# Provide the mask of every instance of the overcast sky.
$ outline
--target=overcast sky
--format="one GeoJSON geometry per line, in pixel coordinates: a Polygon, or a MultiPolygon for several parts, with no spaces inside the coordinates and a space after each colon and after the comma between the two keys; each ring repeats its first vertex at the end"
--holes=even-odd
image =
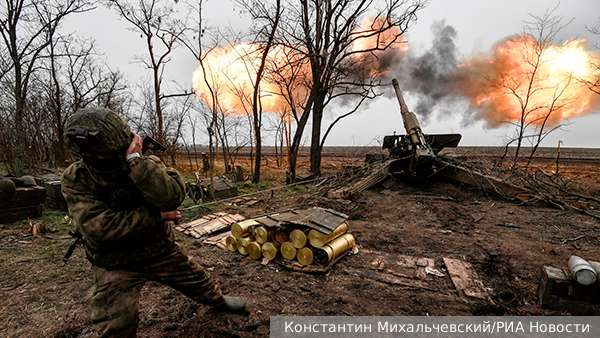
{"type": "MultiPolygon", "coordinates": [[[[443,20],[457,31],[456,41],[462,57],[466,58],[478,52],[488,51],[497,42],[507,36],[523,32],[525,21],[530,19],[529,14],[541,16],[549,8],[556,6],[559,2],[542,0],[431,0],[430,4],[418,14],[418,22],[408,30],[409,47],[417,52],[430,48],[432,39],[431,26],[436,21],[443,20]]],[[[114,12],[99,8],[69,21],[65,28],[95,39],[98,49],[106,54],[110,64],[128,74],[129,80],[133,82],[138,81],[146,73],[141,65],[132,63],[134,54],[142,55],[146,52],[144,42],[137,33],[126,30],[127,22],[120,20],[114,12]]],[[[404,133],[398,103],[393,99],[382,97],[372,102],[361,111],[337,123],[325,145],[377,145],[383,136],[395,132],[404,133]]],[[[513,128],[486,129],[481,122],[466,127],[461,125],[462,114],[441,117],[436,115],[420,123],[425,133],[462,133],[461,145],[497,146],[503,144],[504,136],[513,134],[513,128]]],[[[558,37],[563,42],[571,38],[585,38],[593,44],[600,45],[600,38],[589,33],[585,27],[591,27],[597,24],[600,16],[600,0],[569,0],[560,4],[555,14],[565,16],[564,22],[573,21],[558,37]]],[[[555,132],[545,141],[544,146],[555,147],[560,139],[565,147],[599,147],[600,112],[571,120],[569,125],[555,132]]],[[[204,15],[212,26],[232,26],[240,28],[245,23],[229,0],[213,0],[208,2],[204,10],[204,15]]],[[[192,57],[182,53],[181,57],[168,65],[168,72],[174,74],[174,80],[180,83],[191,83],[191,75],[197,64],[192,57]]],[[[409,108],[417,103],[415,98],[405,94],[409,108]]],[[[327,124],[335,117],[331,114],[323,124],[327,124]]],[[[421,121],[420,111],[413,111],[421,121]]]]}

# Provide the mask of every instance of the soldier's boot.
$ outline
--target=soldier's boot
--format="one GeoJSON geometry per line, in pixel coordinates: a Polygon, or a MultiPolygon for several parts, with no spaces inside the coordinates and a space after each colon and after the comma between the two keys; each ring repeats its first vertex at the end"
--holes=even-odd
{"type": "Polygon", "coordinates": [[[223,296],[222,298],[214,307],[216,310],[231,313],[237,313],[242,312],[246,309],[246,304],[244,300],[238,297],[223,296]]]}

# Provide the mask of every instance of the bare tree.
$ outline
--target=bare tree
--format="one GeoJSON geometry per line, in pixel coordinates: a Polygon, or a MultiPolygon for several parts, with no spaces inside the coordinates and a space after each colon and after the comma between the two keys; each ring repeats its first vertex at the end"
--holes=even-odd
{"type": "Polygon", "coordinates": [[[3,46],[1,55],[4,60],[0,63],[3,68],[0,72],[1,78],[6,79],[7,74],[11,73],[9,80],[12,84],[12,116],[11,120],[13,137],[9,139],[9,148],[14,149],[13,168],[15,175],[22,175],[26,165],[25,161],[30,144],[24,126],[24,122],[27,118],[29,101],[29,85],[40,60],[47,55],[47,48],[52,40],[56,38],[58,27],[65,17],[71,14],[85,11],[90,9],[90,3],[86,0],[55,0],[41,1],[19,0],[7,0],[4,5],[0,7],[0,32],[3,46]]]}
{"type": "Polygon", "coordinates": [[[264,75],[269,53],[274,44],[279,23],[282,13],[281,0],[275,0],[275,4],[272,6],[266,1],[261,0],[259,1],[242,1],[238,3],[246,8],[252,18],[257,24],[255,27],[260,27],[254,32],[259,38],[258,42],[261,46],[260,62],[253,81],[252,108],[254,135],[256,144],[255,149],[256,153],[254,169],[252,180],[255,183],[260,182],[260,178],[262,154],[262,139],[261,135],[262,121],[262,112],[261,94],[262,96],[261,83],[264,75]]]}
{"type": "MultiPolygon", "coordinates": [[[[402,42],[402,35],[416,18],[416,12],[425,6],[426,1],[393,0],[377,4],[374,0],[329,1],[315,0],[303,0],[299,2],[287,1],[283,3],[276,44],[286,46],[288,53],[299,54],[306,62],[302,71],[310,75],[304,77],[305,95],[306,102],[293,108],[303,107],[303,113],[294,115],[298,123],[292,147],[292,154],[299,144],[310,113],[312,115],[311,160],[311,172],[316,175],[320,175],[321,155],[322,147],[325,141],[321,134],[322,124],[325,107],[333,100],[340,97],[355,98],[373,98],[378,95],[373,90],[380,84],[381,78],[377,76],[389,65],[379,60],[380,54],[402,42]],[[373,20],[365,24],[362,20],[371,16],[373,20]],[[371,43],[360,43],[367,41],[371,43]]],[[[277,12],[272,11],[261,15],[269,18],[268,22],[275,22],[277,12]]],[[[290,169],[292,180],[295,175],[295,163],[291,163],[290,169]]],[[[296,60],[290,67],[300,64],[296,60]]],[[[285,79],[281,87],[285,89],[285,79]]],[[[351,114],[342,114],[341,118],[351,114]]],[[[351,112],[357,111],[355,107],[351,112]]]]}
{"type": "Polygon", "coordinates": [[[152,75],[154,109],[155,121],[157,125],[156,137],[159,142],[165,142],[164,109],[164,100],[172,97],[192,95],[191,92],[164,94],[163,81],[164,69],[171,60],[171,54],[177,46],[177,42],[187,29],[185,22],[180,19],[181,16],[169,0],[153,0],[149,1],[141,0],[104,0],[109,8],[114,8],[119,15],[134,26],[133,31],[139,32],[146,41],[147,51],[147,57],[137,56],[138,61],[151,71],[152,75]]]}
{"type": "MultiPolygon", "coordinates": [[[[597,58],[591,62],[590,66],[593,70],[591,78],[581,79],[577,79],[583,82],[590,90],[599,95],[600,95],[600,59],[597,58]]],[[[600,18],[598,18],[596,25],[592,27],[586,27],[587,29],[599,39],[600,39],[600,18]]],[[[600,44],[595,44],[596,48],[600,49],[600,44]]]]}
{"type": "Polygon", "coordinates": [[[299,53],[292,53],[288,52],[284,49],[280,49],[269,64],[268,81],[274,84],[277,88],[277,93],[285,102],[287,106],[281,116],[282,120],[288,120],[288,164],[287,183],[294,183],[296,176],[297,162],[298,154],[305,128],[309,120],[313,102],[312,93],[307,90],[310,82],[310,74],[306,70],[309,66],[309,61],[299,53]],[[292,130],[290,120],[294,120],[296,127],[291,138],[292,130]]]}
{"type": "Polygon", "coordinates": [[[520,155],[522,145],[525,140],[530,140],[533,146],[528,158],[530,162],[543,139],[551,132],[558,128],[557,124],[550,123],[555,113],[567,108],[577,99],[568,93],[567,89],[574,85],[572,73],[557,80],[555,73],[545,71],[546,65],[553,60],[548,51],[554,44],[555,36],[568,24],[562,24],[562,17],[554,16],[555,8],[547,11],[542,17],[531,15],[533,21],[526,23],[526,32],[511,39],[507,43],[519,47],[517,57],[521,62],[519,67],[515,68],[506,67],[497,74],[486,79],[486,91],[509,98],[516,108],[513,114],[516,118],[516,122],[510,122],[515,125],[516,135],[510,143],[516,142],[516,149],[511,167],[515,168],[520,155]]]}
{"type": "Polygon", "coordinates": [[[68,117],[77,110],[92,104],[96,106],[110,108],[121,113],[122,94],[127,87],[121,72],[112,71],[100,58],[94,49],[94,41],[87,39],[81,40],[68,35],[54,40],[50,43],[47,61],[43,63],[42,68],[46,70],[39,79],[40,86],[44,87],[46,107],[52,124],[51,129],[52,133],[51,138],[54,158],[57,164],[62,164],[67,156],[67,149],[64,142],[65,124],[68,117]]]}
{"type": "MultiPolygon", "coordinates": [[[[205,84],[209,92],[209,98],[210,102],[204,102],[209,114],[201,114],[204,118],[209,142],[209,166],[208,170],[211,182],[209,186],[209,198],[214,199],[213,179],[213,175],[215,155],[215,147],[218,155],[218,118],[218,112],[219,106],[218,101],[217,88],[213,88],[213,83],[208,72],[205,60],[218,44],[218,33],[213,36],[215,40],[212,47],[206,48],[203,44],[203,39],[206,32],[205,23],[203,16],[203,3],[207,0],[187,1],[188,11],[195,15],[194,21],[195,27],[186,31],[181,35],[177,37],[184,46],[198,61],[201,81],[205,84]]],[[[225,166],[227,169],[227,163],[225,158],[225,166]]]]}
{"type": "Polygon", "coordinates": [[[291,39],[298,41],[302,47],[299,51],[310,61],[311,77],[310,90],[314,99],[312,114],[311,160],[311,174],[320,175],[322,142],[321,137],[321,128],[324,110],[328,103],[336,96],[347,96],[364,97],[372,94],[372,89],[380,83],[371,76],[364,76],[364,65],[357,61],[361,60],[361,56],[385,51],[402,41],[402,35],[416,19],[416,12],[424,7],[425,2],[400,0],[387,1],[380,10],[372,0],[342,1],[301,0],[299,12],[287,18],[294,21],[300,29],[292,29],[291,39]],[[359,46],[355,43],[368,38],[375,38],[375,44],[359,46]],[[370,24],[361,26],[361,22],[367,15],[374,18],[370,24]]]}

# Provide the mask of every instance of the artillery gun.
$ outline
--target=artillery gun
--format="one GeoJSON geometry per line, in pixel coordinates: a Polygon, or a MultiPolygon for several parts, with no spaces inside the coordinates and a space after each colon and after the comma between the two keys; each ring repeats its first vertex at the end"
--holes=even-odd
{"type": "Polygon", "coordinates": [[[461,134],[424,134],[414,113],[410,112],[405,102],[396,79],[392,81],[400,106],[401,114],[406,135],[389,135],[384,137],[382,148],[388,150],[389,158],[379,166],[375,167],[371,174],[350,186],[328,191],[328,198],[348,198],[369,188],[386,179],[390,176],[395,179],[400,179],[406,176],[413,178],[426,178],[434,175],[442,176],[463,184],[473,185],[488,191],[493,192],[511,199],[517,198],[523,201],[529,199],[531,192],[527,189],[515,186],[498,178],[465,167],[465,163],[438,155],[441,150],[448,147],[456,147],[462,138],[461,134]]]}
{"type": "Polygon", "coordinates": [[[415,114],[408,109],[396,79],[392,79],[392,83],[400,106],[401,114],[406,135],[389,135],[384,137],[383,142],[383,149],[388,149],[390,158],[394,160],[389,165],[389,173],[396,176],[402,173],[409,174],[411,178],[420,177],[428,177],[436,174],[440,167],[440,163],[436,155],[445,147],[456,147],[460,141],[462,136],[459,134],[424,134],[422,130],[415,114]]]}

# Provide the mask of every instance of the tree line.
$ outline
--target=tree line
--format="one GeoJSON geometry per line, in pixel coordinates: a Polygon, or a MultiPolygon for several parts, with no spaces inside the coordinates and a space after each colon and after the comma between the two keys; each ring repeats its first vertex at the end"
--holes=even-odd
{"type": "Polygon", "coordinates": [[[18,175],[34,170],[43,161],[63,166],[69,155],[63,140],[65,120],[78,109],[88,106],[107,107],[122,115],[137,130],[144,130],[169,147],[174,162],[175,149],[190,141],[184,133],[191,133],[194,144],[197,128],[207,134],[211,151],[222,146],[226,168],[231,166],[235,149],[250,144],[254,150],[253,182],[260,181],[261,150],[265,126],[263,101],[267,95],[279,95],[289,104],[276,113],[275,132],[281,146],[285,143],[291,181],[295,179],[296,159],[307,124],[311,121],[311,173],[320,174],[320,154],[328,131],[322,136],[322,123],[325,107],[334,99],[345,96],[352,98],[355,112],[364,100],[380,95],[375,89],[382,81],[365,68],[381,52],[401,42],[401,36],[416,19],[416,12],[426,4],[420,1],[397,0],[381,3],[372,0],[348,1],[285,1],[281,0],[265,1],[239,0],[235,4],[252,18],[253,26],[245,33],[224,33],[222,29],[208,27],[203,18],[204,1],[136,0],[105,0],[99,3],[86,0],[52,0],[40,2],[28,0],[8,0],[1,6],[0,31],[3,47],[0,53],[0,79],[1,83],[0,122],[1,159],[11,174],[18,175]],[[173,51],[178,48],[189,51],[204,70],[203,61],[223,41],[239,41],[251,37],[256,48],[247,57],[259,59],[258,68],[247,70],[253,89],[251,93],[240,93],[247,104],[245,119],[223,110],[217,88],[210,88],[212,94],[209,100],[200,102],[193,97],[194,91],[181,85],[176,92],[168,92],[165,81],[173,51]],[[68,17],[95,10],[96,6],[107,6],[145,40],[147,49],[135,60],[149,71],[148,81],[135,85],[127,82],[122,72],[113,70],[94,45],[94,40],[62,33],[60,27],[68,17]],[[285,63],[274,63],[268,56],[271,51],[282,46],[291,51],[285,63]],[[360,38],[380,40],[362,49],[356,49],[353,44],[360,38]],[[374,18],[374,23],[357,33],[365,15],[374,18]],[[263,87],[266,80],[279,86],[278,92],[265,92],[263,87]]]}
{"type": "MultiPolygon", "coordinates": [[[[104,0],[100,2],[85,0],[6,0],[0,7],[0,33],[2,37],[0,55],[0,159],[10,174],[19,175],[36,170],[41,161],[63,167],[71,157],[63,141],[65,121],[78,109],[89,106],[107,107],[119,113],[137,131],[143,131],[168,147],[167,155],[174,164],[177,149],[198,143],[197,131],[206,135],[211,153],[223,154],[224,168],[234,168],[236,150],[248,145],[252,148],[252,182],[260,182],[262,150],[265,131],[275,132],[275,145],[286,158],[290,182],[295,181],[298,152],[310,124],[310,172],[315,175],[321,174],[321,153],[327,137],[336,123],[357,111],[365,101],[382,95],[381,87],[387,82],[386,73],[394,64],[394,50],[406,42],[403,36],[416,19],[416,14],[427,5],[427,0],[354,0],[338,1],[316,0],[235,0],[235,6],[252,19],[252,26],[242,33],[207,25],[204,10],[205,0],[104,0]],[[133,84],[127,81],[123,73],[113,68],[96,48],[94,40],[62,33],[61,26],[68,17],[95,10],[97,6],[106,6],[144,40],[146,48],[134,60],[148,71],[148,78],[133,84]],[[245,42],[253,46],[237,56],[245,68],[244,81],[250,84],[250,90],[239,88],[233,78],[218,82],[214,80],[216,68],[208,61],[222,46],[245,42]],[[179,84],[175,90],[166,85],[174,50],[183,50],[198,61],[199,79],[206,91],[202,96],[187,84],[179,84]],[[323,126],[323,116],[331,104],[343,102],[346,111],[335,117],[329,126],[323,126]],[[224,92],[235,93],[239,102],[235,114],[225,103],[224,92]],[[268,107],[267,101],[275,97],[282,102],[276,108],[268,107]]],[[[536,21],[529,35],[537,41],[532,55],[539,55],[563,26],[548,14],[536,21]]],[[[521,121],[516,123],[517,137],[507,142],[520,144],[528,136],[523,132],[531,123],[526,117],[534,108],[522,104],[521,121]]],[[[514,83],[489,80],[487,85],[515,94],[514,83]]],[[[535,146],[552,130],[538,123],[535,146]]],[[[534,71],[529,86],[538,86],[534,71]]],[[[589,82],[588,87],[598,90],[598,83],[589,82]]],[[[527,102],[526,98],[514,94],[519,101],[527,102]]],[[[556,98],[549,114],[558,106],[556,98]]]]}

